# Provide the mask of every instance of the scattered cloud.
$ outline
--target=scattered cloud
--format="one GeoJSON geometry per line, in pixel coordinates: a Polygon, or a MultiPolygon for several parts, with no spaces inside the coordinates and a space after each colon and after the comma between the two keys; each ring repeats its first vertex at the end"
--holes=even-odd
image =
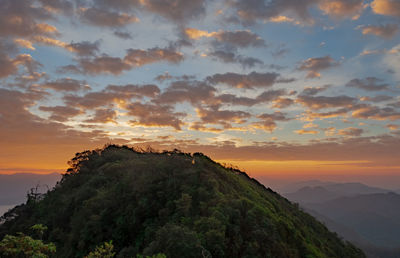
{"type": "Polygon", "coordinates": [[[383,15],[400,17],[400,4],[398,1],[394,0],[374,0],[373,2],[372,0],[371,6],[372,10],[377,14],[383,15]]]}
{"type": "Polygon", "coordinates": [[[356,136],[361,136],[364,132],[364,130],[359,128],[350,127],[348,128],[342,129],[338,131],[338,135],[347,136],[355,137],[356,136]]]}
{"type": "Polygon", "coordinates": [[[386,39],[390,39],[394,37],[396,35],[399,30],[399,26],[396,24],[387,24],[383,25],[377,25],[379,26],[374,25],[370,25],[361,27],[362,28],[362,32],[364,35],[369,34],[382,37],[386,39]]]}
{"type": "Polygon", "coordinates": [[[368,91],[376,91],[389,90],[389,85],[381,82],[384,81],[375,77],[368,77],[364,79],[353,79],[346,84],[347,87],[352,87],[362,89],[368,91]]]}
{"type": "Polygon", "coordinates": [[[307,78],[317,78],[321,77],[320,71],[328,69],[332,67],[338,66],[340,63],[336,61],[332,58],[329,56],[323,56],[325,57],[311,58],[310,58],[301,62],[297,69],[301,71],[308,71],[307,76],[307,78]]]}

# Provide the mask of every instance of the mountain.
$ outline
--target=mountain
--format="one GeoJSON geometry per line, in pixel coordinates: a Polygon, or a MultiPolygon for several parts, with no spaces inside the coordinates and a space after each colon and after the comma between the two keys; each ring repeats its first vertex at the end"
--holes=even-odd
{"type": "Polygon", "coordinates": [[[400,247],[400,240],[399,236],[400,228],[400,195],[393,193],[380,193],[376,194],[361,195],[350,197],[344,197],[322,203],[305,205],[309,208],[345,226],[349,227],[369,241],[377,246],[391,248],[400,247]]]}
{"type": "Polygon", "coordinates": [[[4,175],[0,174],[0,206],[10,205],[14,205],[19,204],[25,202],[27,194],[30,190],[30,189],[38,187],[38,192],[45,192],[49,189],[53,188],[57,181],[61,180],[61,175],[57,173],[47,174],[43,175],[39,174],[23,173],[18,174],[4,175]]]}
{"type": "MultiPolygon", "coordinates": [[[[359,183],[337,183],[316,181],[312,181],[312,184],[309,186],[305,186],[301,188],[294,192],[286,193],[282,193],[285,197],[294,202],[302,204],[311,203],[317,203],[324,202],[335,199],[341,197],[353,196],[366,194],[385,193],[391,192],[390,190],[374,187],[369,186],[359,183]]],[[[302,185],[304,183],[300,183],[296,185],[298,186],[302,185]]]]}
{"type": "Polygon", "coordinates": [[[188,154],[177,151],[157,153],[137,151],[129,148],[111,145],[102,149],[78,153],[70,162],[70,167],[54,189],[41,196],[30,195],[25,205],[18,206],[3,216],[0,228],[0,239],[6,234],[28,233],[31,226],[39,223],[47,226],[48,230],[42,239],[57,244],[57,257],[83,257],[101,243],[112,240],[118,257],[134,257],[138,254],[151,255],[163,252],[168,257],[364,257],[362,251],[347,242],[343,242],[336,234],[329,231],[325,226],[280,195],[251,178],[247,174],[236,169],[226,168],[200,153],[188,154]]]}
{"type": "Polygon", "coordinates": [[[343,196],[359,195],[364,194],[386,193],[390,192],[390,190],[370,186],[360,183],[337,183],[333,184],[328,184],[323,187],[329,191],[337,193],[343,196]]]}
{"type": "Polygon", "coordinates": [[[385,189],[373,187],[358,183],[323,183],[323,186],[316,186],[317,182],[313,182],[312,186],[306,186],[294,192],[283,195],[293,202],[299,203],[302,208],[322,222],[327,226],[329,230],[336,232],[345,239],[355,244],[366,252],[371,257],[400,257],[400,240],[397,233],[400,232],[400,195],[385,189]]]}
{"type": "Polygon", "coordinates": [[[311,187],[306,186],[293,193],[284,194],[285,197],[294,202],[299,203],[315,203],[322,202],[334,199],[340,197],[341,195],[337,193],[328,190],[323,187],[319,186],[311,187]]]}

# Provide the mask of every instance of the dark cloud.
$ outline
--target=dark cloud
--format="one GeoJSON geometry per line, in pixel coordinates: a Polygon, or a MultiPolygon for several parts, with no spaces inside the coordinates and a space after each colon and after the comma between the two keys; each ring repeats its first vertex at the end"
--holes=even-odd
{"type": "Polygon", "coordinates": [[[49,10],[50,12],[57,13],[63,13],[69,15],[71,15],[73,10],[73,3],[67,0],[38,0],[46,10],[49,10]]]}
{"type": "Polygon", "coordinates": [[[342,95],[340,96],[314,96],[300,95],[295,101],[311,109],[317,110],[320,109],[328,108],[343,107],[351,107],[355,104],[357,103],[357,99],[352,97],[342,95]]]}
{"type": "Polygon", "coordinates": [[[383,80],[373,77],[368,77],[364,79],[353,79],[346,84],[347,87],[352,87],[362,89],[368,91],[376,91],[387,90],[389,89],[389,85],[381,82],[383,82],[383,80]]]}
{"type": "Polygon", "coordinates": [[[360,105],[359,107],[354,110],[353,109],[352,116],[355,118],[364,119],[385,120],[389,120],[393,121],[398,120],[400,119],[400,112],[395,109],[391,107],[385,107],[381,108],[376,106],[368,105],[360,105]]]}
{"type": "Polygon", "coordinates": [[[71,92],[83,90],[88,90],[91,88],[90,87],[86,81],[82,81],[69,78],[61,78],[63,79],[58,79],[54,81],[49,81],[39,85],[41,87],[47,89],[51,89],[57,91],[73,91],[71,92]]]}
{"type": "Polygon", "coordinates": [[[393,97],[392,96],[382,95],[376,95],[378,96],[368,97],[369,96],[360,98],[361,101],[380,102],[384,102],[388,101],[393,100],[393,97]]]}
{"type": "Polygon", "coordinates": [[[90,118],[84,121],[84,122],[89,123],[107,123],[109,122],[116,123],[117,113],[115,110],[111,109],[104,109],[100,108],[102,109],[96,109],[94,115],[90,118]]]}
{"type": "Polygon", "coordinates": [[[129,123],[133,126],[158,127],[172,127],[177,130],[181,130],[181,126],[185,123],[180,119],[187,114],[173,111],[173,107],[165,105],[158,105],[147,103],[136,102],[125,106],[124,108],[128,111],[128,115],[133,116],[137,118],[137,120],[131,120],[129,123]]]}
{"type": "Polygon", "coordinates": [[[52,18],[52,14],[41,6],[34,5],[31,1],[19,0],[1,0],[0,17],[0,36],[10,36],[29,37],[35,35],[53,35],[56,31],[55,27],[45,23],[40,23],[43,21],[48,20],[52,18]]]}
{"type": "Polygon", "coordinates": [[[78,60],[78,65],[67,65],[58,70],[62,73],[69,72],[73,73],[102,74],[107,74],[118,75],[125,71],[126,71],[149,64],[157,62],[163,62],[163,61],[176,64],[183,61],[183,54],[169,47],[167,48],[157,48],[146,49],[148,50],[136,49],[128,49],[124,58],[112,57],[105,55],[89,58],[82,58],[78,60]]]}
{"type": "Polygon", "coordinates": [[[246,57],[241,55],[237,55],[235,52],[231,52],[227,51],[218,50],[207,54],[210,56],[219,61],[226,63],[236,63],[240,64],[243,68],[252,68],[256,66],[257,65],[262,65],[264,64],[262,60],[252,57],[246,57]]]}
{"type": "Polygon", "coordinates": [[[92,42],[87,41],[83,41],[81,42],[77,42],[75,43],[73,42],[67,45],[66,44],[66,48],[76,53],[81,56],[94,56],[99,50],[100,41],[92,42]]]}
{"type": "Polygon", "coordinates": [[[286,121],[291,119],[289,118],[287,118],[285,113],[280,112],[276,112],[271,114],[265,113],[257,116],[257,118],[261,120],[261,121],[255,123],[252,125],[256,128],[271,132],[275,130],[277,126],[276,121],[286,121]]]}
{"type": "Polygon", "coordinates": [[[157,48],[146,49],[148,50],[134,49],[128,49],[124,61],[135,67],[139,67],[144,65],[162,61],[166,61],[172,63],[179,63],[183,61],[183,54],[174,49],[170,47],[166,48],[161,48],[155,47],[157,48]]]}
{"type": "Polygon", "coordinates": [[[243,48],[248,47],[265,47],[266,45],[265,41],[258,35],[252,32],[245,30],[240,30],[238,31],[222,31],[213,33],[212,37],[216,39],[216,42],[221,43],[227,44],[231,45],[235,47],[239,47],[243,48]]]}
{"type": "Polygon", "coordinates": [[[270,73],[264,73],[252,72],[248,74],[243,74],[233,73],[229,72],[224,74],[216,74],[207,78],[208,81],[213,84],[225,84],[237,88],[244,88],[248,89],[268,87],[272,87],[275,83],[280,82],[288,82],[284,79],[280,79],[280,74],[274,72],[270,73]]]}
{"type": "Polygon", "coordinates": [[[54,121],[61,122],[65,122],[74,117],[83,113],[80,109],[72,108],[74,107],[62,106],[54,106],[50,107],[46,106],[41,106],[40,105],[39,110],[47,112],[51,112],[49,119],[54,121]]]}
{"type": "Polygon", "coordinates": [[[319,94],[319,93],[324,91],[331,87],[331,85],[325,85],[321,87],[306,87],[301,93],[301,95],[305,95],[312,96],[319,94]]]}
{"type": "Polygon", "coordinates": [[[158,87],[154,85],[108,85],[105,90],[97,92],[90,92],[82,96],[74,95],[67,95],[63,97],[64,101],[68,106],[79,107],[88,109],[92,109],[96,108],[125,102],[134,98],[136,99],[140,99],[144,97],[153,97],[157,95],[160,91],[158,87]]]}
{"type": "Polygon", "coordinates": [[[292,105],[293,103],[294,105],[294,100],[289,98],[284,98],[278,97],[280,98],[275,99],[273,103],[273,107],[276,108],[278,108],[283,109],[288,107],[292,105]]]}
{"type": "Polygon", "coordinates": [[[120,94],[127,96],[131,98],[139,98],[146,97],[153,98],[159,94],[160,90],[157,86],[153,84],[149,84],[139,85],[127,84],[129,85],[109,85],[106,87],[105,92],[108,92],[120,94]]]}
{"type": "Polygon", "coordinates": [[[9,57],[8,55],[0,50],[0,78],[5,78],[11,75],[18,73],[20,66],[22,66],[27,70],[25,71],[31,75],[35,74],[39,67],[41,67],[41,64],[37,62],[28,54],[20,54],[18,55],[14,58],[9,57]]]}
{"type": "Polygon", "coordinates": [[[161,16],[176,23],[181,24],[190,20],[198,18],[205,14],[206,6],[206,0],[193,0],[189,1],[185,0],[167,0],[163,1],[155,0],[146,0],[144,1],[140,1],[144,8],[148,11],[161,16]]]}
{"type": "Polygon", "coordinates": [[[339,136],[340,135],[347,136],[361,136],[364,132],[364,130],[360,128],[349,127],[349,128],[342,129],[338,131],[339,136]]]}
{"type": "Polygon", "coordinates": [[[115,31],[114,30],[113,34],[118,37],[122,39],[128,40],[126,39],[131,39],[133,38],[131,34],[129,32],[115,31]]]}
{"type": "Polygon", "coordinates": [[[196,81],[176,81],[171,83],[169,87],[154,101],[162,104],[171,104],[184,102],[188,102],[193,105],[197,105],[203,103],[212,103],[215,95],[216,89],[204,82],[196,81]]]}
{"type": "Polygon", "coordinates": [[[314,4],[318,2],[318,0],[273,0],[269,1],[261,0],[231,0],[231,5],[236,12],[229,20],[233,21],[237,21],[246,24],[251,24],[260,21],[262,22],[270,20],[272,18],[282,16],[286,13],[290,13],[292,15],[296,18],[306,23],[313,23],[313,20],[309,13],[309,8],[314,4]]]}
{"type": "Polygon", "coordinates": [[[320,71],[323,70],[339,65],[339,63],[329,56],[323,56],[325,57],[311,58],[310,58],[301,62],[297,69],[301,71],[308,71],[307,78],[317,78],[321,76],[320,71]]]}
{"type": "Polygon", "coordinates": [[[223,126],[224,129],[228,129],[233,127],[233,124],[241,124],[245,123],[250,116],[251,118],[251,114],[247,112],[241,111],[225,110],[221,110],[217,107],[211,107],[210,109],[198,108],[197,111],[198,116],[203,124],[215,124],[223,126]]]}
{"type": "Polygon", "coordinates": [[[105,9],[95,8],[97,7],[84,8],[82,7],[79,12],[81,20],[89,24],[102,27],[122,27],[129,24],[138,22],[139,20],[137,17],[127,13],[122,13],[105,9]]]}

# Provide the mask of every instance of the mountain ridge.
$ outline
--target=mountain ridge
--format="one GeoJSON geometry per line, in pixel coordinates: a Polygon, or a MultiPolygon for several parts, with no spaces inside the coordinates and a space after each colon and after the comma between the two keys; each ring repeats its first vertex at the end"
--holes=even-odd
{"type": "Polygon", "coordinates": [[[25,232],[33,224],[40,223],[46,225],[49,230],[44,237],[57,245],[57,256],[68,257],[82,257],[102,242],[112,240],[118,257],[135,257],[139,252],[148,255],[164,253],[169,257],[202,257],[206,254],[215,257],[365,257],[361,250],[338,238],[336,234],[328,231],[325,226],[278,194],[238,169],[226,168],[200,153],[188,154],[177,150],[170,152],[142,152],[126,147],[111,145],[102,149],[78,153],[69,163],[70,168],[54,189],[37,199],[31,195],[26,204],[18,206],[3,216],[4,223],[0,227],[0,237],[10,233],[25,232]]]}

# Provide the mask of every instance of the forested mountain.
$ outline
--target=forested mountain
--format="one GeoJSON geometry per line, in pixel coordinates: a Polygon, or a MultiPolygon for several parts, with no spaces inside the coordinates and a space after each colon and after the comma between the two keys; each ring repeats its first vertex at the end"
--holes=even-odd
{"type": "Polygon", "coordinates": [[[330,257],[365,257],[361,251],[349,243],[345,243],[318,221],[270,189],[265,187],[240,170],[224,167],[200,153],[188,154],[177,151],[157,153],[152,151],[146,152],[110,145],[103,149],[78,153],[70,162],[70,167],[55,188],[43,195],[31,194],[26,203],[15,208],[3,216],[0,228],[0,239],[6,235],[21,232],[28,234],[32,225],[43,224],[49,228],[43,236],[43,241],[55,243],[57,249],[55,257],[83,257],[100,244],[112,240],[117,257],[134,257],[138,254],[152,255],[162,253],[169,257],[330,257]]]}

